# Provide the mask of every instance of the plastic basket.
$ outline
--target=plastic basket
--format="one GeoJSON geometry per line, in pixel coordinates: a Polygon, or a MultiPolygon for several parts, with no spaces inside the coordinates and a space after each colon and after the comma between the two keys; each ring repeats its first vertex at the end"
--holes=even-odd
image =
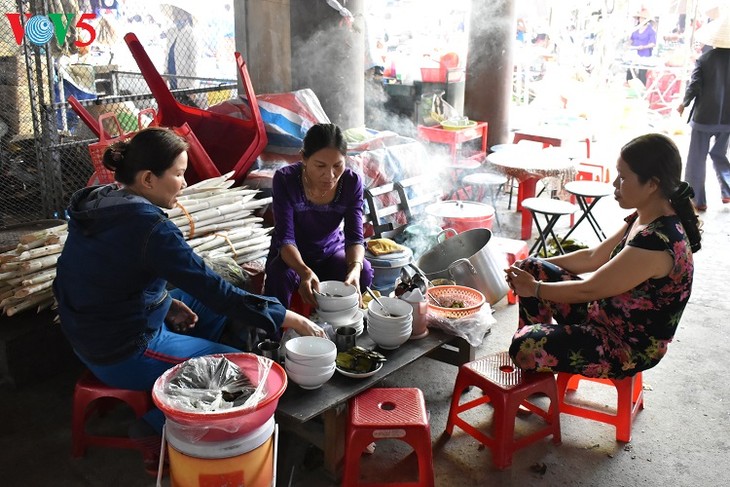
{"type": "Polygon", "coordinates": [[[428,308],[430,312],[447,318],[454,319],[462,318],[473,314],[479,311],[486,301],[485,297],[480,291],[466,286],[454,285],[445,285],[443,286],[434,286],[428,289],[427,293],[441,303],[444,304],[455,301],[461,301],[465,304],[463,308],[458,308],[444,307],[433,304],[431,299],[428,303],[428,308]]]}

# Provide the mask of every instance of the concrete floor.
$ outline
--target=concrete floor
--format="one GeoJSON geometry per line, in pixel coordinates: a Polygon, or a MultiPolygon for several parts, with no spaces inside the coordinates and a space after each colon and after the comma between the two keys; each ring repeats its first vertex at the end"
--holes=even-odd
{"type": "MultiPolygon", "coordinates": [[[[431,420],[437,486],[495,485],[500,486],[634,486],[638,485],[723,486],[730,484],[727,464],[730,454],[730,397],[723,357],[730,356],[730,328],[728,324],[727,276],[730,271],[728,248],[730,225],[730,205],[721,205],[717,183],[708,167],[709,210],[701,216],[704,222],[703,249],[695,255],[696,272],[693,292],[674,341],[662,363],[644,374],[645,407],[634,423],[633,438],[629,444],[615,442],[613,427],[562,414],[562,445],[556,446],[547,438],[516,453],[511,468],[499,472],[492,467],[490,452],[458,428],[447,442],[438,441],[444,429],[457,368],[424,358],[386,381],[383,385],[417,387],[424,391],[431,420]]],[[[91,447],[83,458],[71,459],[70,413],[73,385],[81,367],[71,364],[66,370],[54,371],[48,378],[16,390],[0,389],[0,416],[4,425],[0,429],[0,484],[10,486],[151,486],[156,483],[143,472],[139,452],[91,447]]],[[[389,440],[378,444],[375,454],[362,460],[369,479],[404,479],[415,470],[414,457],[400,444],[389,440]]],[[[323,475],[315,454],[302,448],[302,442],[282,442],[281,458],[288,454],[296,467],[279,472],[279,484],[313,487],[338,485],[323,475]]],[[[516,325],[517,309],[503,300],[494,307],[497,323],[477,351],[477,357],[506,349],[516,325]]],[[[595,207],[606,230],[616,228],[623,213],[611,199],[604,199],[595,207]]],[[[503,236],[516,238],[517,214],[506,211],[506,198],[499,202],[503,236]]],[[[594,386],[586,390],[586,399],[598,405],[614,404],[615,396],[608,387],[594,386]]],[[[116,423],[122,433],[130,415],[123,409],[112,413],[103,424],[116,423]]],[[[587,225],[578,236],[590,245],[596,241],[587,225]]],[[[528,426],[530,420],[518,419],[518,430],[528,426]]]]}

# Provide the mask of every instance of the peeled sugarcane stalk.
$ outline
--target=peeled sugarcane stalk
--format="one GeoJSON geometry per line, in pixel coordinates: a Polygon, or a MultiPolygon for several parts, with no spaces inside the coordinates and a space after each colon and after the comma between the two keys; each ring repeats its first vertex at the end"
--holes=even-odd
{"type": "MultiPolygon", "coordinates": [[[[196,227],[195,233],[208,233],[217,232],[234,228],[241,226],[239,222],[231,221],[227,221],[229,222],[216,223],[202,227],[196,227]]],[[[263,221],[262,218],[247,217],[246,220],[252,220],[252,223],[256,223],[253,220],[263,221]]],[[[182,233],[186,235],[187,229],[180,229],[184,232],[182,233]]]]}
{"type": "Polygon", "coordinates": [[[189,214],[192,214],[206,209],[219,207],[231,204],[241,203],[245,203],[251,200],[256,195],[231,195],[227,193],[222,195],[209,198],[187,204],[182,204],[183,208],[175,207],[167,212],[169,219],[179,218],[182,214],[184,216],[183,207],[189,214]]]}
{"type": "Polygon", "coordinates": [[[59,244],[46,245],[46,246],[22,252],[16,259],[18,261],[27,261],[35,258],[54,254],[59,253],[63,250],[63,244],[57,243],[59,244]]]}
{"type": "MultiPolygon", "coordinates": [[[[229,229],[240,226],[239,221],[250,218],[251,211],[246,210],[238,213],[228,214],[206,219],[195,224],[193,234],[195,235],[213,232],[223,229],[229,229]]],[[[191,228],[189,225],[180,225],[179,227],[183,234],[189,237],[191,228]]]]}
{"type": "Polygon", "coordinates": [[[13,296],[15,292],[15,288],[12,288],[8,289],[3,289],[0,293],[0,303],[6,299],[13,296]]]}
{"type": "Polygon", "coordinates": [[[249,253],[234,258],[237,264],[241,265],[266,256],[268,255],[269,251],[268,249],[264,249],[259,251],[253,251],[249,253]]]}
{"type": "Polygon", "coordinates": [[[68,224],[64,222],[64,223],[56,226],[34,232],[20,236],[19,241],[22,244],[26,244],[46,237],[50,234],[57,234],[63,231],[66,231],[68,227],[68,224]]]}
{"type": "Polygon", "coordinates": [[[259,239],[258,238],[256,242],[252,242],[248,245],[237,248],[234,255],[233,249],[227,248],[222,248],[211,251],[208,255],[212,256],[221,254],[231,256],[235,258],[240,255],[244,255],[252,252],[269,248],[271,243],[270,241],[270,237],[266,236],[259,239]]]}
{"type": "Polygon", "coordinates": [[[14,278],[3,281],[14,287],[32,285],[49,280],[53,280],[56,274],[56,269],[55,267],[48,269],[33,273],[24,273],[14,278]]]}
{"type": "Polygon", "coordinates": [[[21,262],[21,268],[25,271],[36,271],[54,266],[61,254],[54,254],[27,261],[21,262]]]}
{"type": "Polygon", "coordinates": [[[45,282],[24,287],[16,291],[13,297],[23,298],[35,293],[42,291],[51,287],[54,281],[47,281],[45,282]]]}
{"type": "Polygon", "coordinates": [[[18,251],[22,252],[52,244],[64,243],[68,233],[64,233],[58,234],[50,234],[27,243],[22,243],[18,244],[17,249],[18,251]]]}
{"type": "Polygon", "coordinates": [[[247,208],[251,209],[258,208],[265,206],[271,203],[272,203],[273,199],[272,197],[266,197],[268,198],[256,199],[252,200],[245,204],[244,207],[247,208]]]}
{"type": "Polygon", "coordinates": [[[29,275],[20,282],[24,286],[28,286],[48,281],[52,281],[56,275],[56,267],[43,271],[38,272],[34,274],[29,275]]]}
{"type": "Polygon", "coordinates": [[[6,262],[13,261],[21,253],[17,248],[0,254],[0,264],[2,264],[6,262]]]}
{"type": "MultiPolygon", "coordinates": [[[[0,272],[4,273],[8,273],[20,270],[23,262],[14,261],[10,261],[4,263],[0,265],[0,272]]],[[[2,274],[0,274],[0,278],[2,278],[2,274]]],[[[15,277],[14,275],[10,277],[15,277]]]]}
{"type": "Polygon", "coordinates": [[[24,298],[22,302],[15,305],[9,307],[5,307],[5,314],[8,316],[12,316],[23,310],[29,309],[48,299],[54,297],[51,288],[45,291],[34,295],[27,298],[24,298]]]}
{"type": "Polygon", "coordinates": [[[56,235],[49,235],[45,242],[47,244],[45,245],[60,244],[64,244],[68,236],[68,232],[66,232],[56,235]]]}
{"type": "Polygon", "coordinates": [[[10,279],[16,278],[25,274],[20,270],[19,266],[10,270],[4,271],[6,270],[2,268],[6,264],[0,265],[0,270],[5,272],[0,272],[0,282],[4,282],[10,279]]]}
{"type": "Polygon", "coordinates": [[[186,215],[172,219],[173,223],[179,226],[186,223],[189,224],[190,220],[196,223],[205,220],[219,216],[229,214],[236,213],[244,209],[243,204],[237,203],[225,205],[215,208],[211,208],[200,211],[194,213],[190,213],[190,216],[186,215]]]}

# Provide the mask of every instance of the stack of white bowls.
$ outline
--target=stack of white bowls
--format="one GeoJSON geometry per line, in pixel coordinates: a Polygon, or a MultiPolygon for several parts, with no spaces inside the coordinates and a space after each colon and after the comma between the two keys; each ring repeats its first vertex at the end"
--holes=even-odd
{"type": "Polygon", "coordinates": [[[364,328],[363,319],[363,313],[359,308],[359,294],[354,286],[347,285],[339,281],[322,281],[319,287],[320,293],[315,295],[318,305],[316,311],[320,321],[330,324],[335,331],[338,327],[350,326],[356,329],[358,335],[361,334],[364,328]]]}
{"type": "Polygon", "coordinates": [[[380,300],[385,307],[390,316],[385,313],[381,307],[375,300],[371,300],[368,304],[367,318],[368,322],[368,333],[370,337],[379,347],[389,350],[396,349],[410,338],[412,332],[413,310],[409,303],[398,298],[380,297],[380,300]]]}
{"type": "Polygon", "coordinates": [[[310,336],[303,336],[290,339],[285,344],[285,369],[289,379],[304,389],[317,389],[329,380],[335,373],[335,363],[337,352],[335,343],[326,338],[310,336]]]}

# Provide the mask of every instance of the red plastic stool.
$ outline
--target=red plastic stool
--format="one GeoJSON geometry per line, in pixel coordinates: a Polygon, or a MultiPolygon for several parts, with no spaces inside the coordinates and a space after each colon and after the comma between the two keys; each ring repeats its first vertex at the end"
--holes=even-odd
{"type": "Polygon", "coordinates": [[[560,421],[556,386],[553,373],[523,373],[512,361],[507,352],[500,352],[462,365],[459,370],[452,397],[451,405],[445,433],[451,436],[455,425],[491,449],[494,466],[500,470],[511,466],[513,453],[517,450],[529,445],[542,438],[552,435],[552,440],[556,445],[561,443],[560,421]],[[488,436],[461,418],[458,414],[487,403],[491,403],[494,409],[492,420],[492,437],[488,436]],[[546,425],[540,429],[518,439],[514,438],[515,417],[521,405],[545,420],[546,425]],[[459,405],[462,393],[470,386],[475,386],[483,390],[483,396],[459,405]],[[531,396],[538,393],[545,394],[550,400],[549,411],[545,410],[527,400],[531,396]]]}
{"type": "Polygon", "coordinates": [[[72,417],[72,456],[76,458],[84,456],[87,446],[99,446],[117,448],[137,448],[134,442],[127,437],[107,436],[97,436],[87,434],[85,428],[86,421],[95,410],[103,407],[102,401],[112,399],[122,401],[130,406],[138,418],[142,416],[153,407],[150,391],[139,391],[119,389],[108,386],[100,381],[87,369],[76,382],[74,394],[72,417]]]}
{"type": "Polygon", "coordinates": [[[603,379],[586,377],[578,374],[558,373],[557,380],[558,396],[560,407],[560,412],[577,416],[613,425],[616,429],[616,441],[629,442],[631,438],[632,423],[638,411],[644,407],[642,373],[640,372],[633,376],[622,379],[603,379]],[[566,390],[577,390],[580,380],[586,380],[616,386],[617,394],[617,404],[614,415],[595,409],[565,402],[566,390]]]}
{"type": "MultiPolygon", "coordinates": [[[[416,388],[374,388],[366,391],[352,399],[349,404],[349,420],[346,439],[343,480],[342,485],[346,487],[361,485],[359,479],[361,454],[370,443],[383,439],[397,439],[405,442],[412,447],[418,458],[419,482],[401,483],[386,483],[392,486],[434,486],[434,477],[430,429],[422,391],[416,388]]],[[[366,483],[368,487],[385,484],[366,483]]]]}
{"type": "MultiPolygon", "coordinates": [[[[529,256],[529,248],[526,241],[492,236],[489,241],[490,246],[493,248],[495,252],[506,255],[508,265],[510,266],[519,260],[523,260],[529,256]]],[[[510,288],[507,296],[509,304],[516,304],[518,300],[518,296],[510,288]]]]}

